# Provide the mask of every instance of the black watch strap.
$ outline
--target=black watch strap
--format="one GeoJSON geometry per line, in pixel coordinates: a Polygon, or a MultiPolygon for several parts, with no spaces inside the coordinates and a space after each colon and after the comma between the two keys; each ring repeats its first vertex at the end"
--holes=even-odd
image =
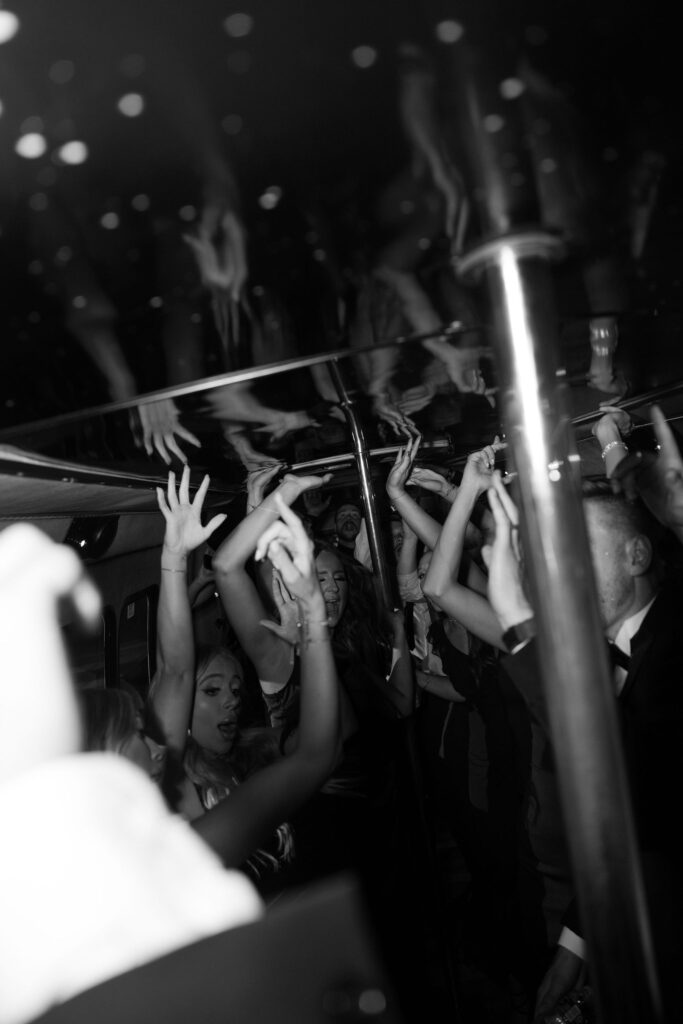
{"type": "Polygon", "coordinates": [[[530,640],[536,636],[536,629],[535,620],[533,617],[514,625],[504,632],[502,638],[504,645],[509,653],[514,653],[522,648],[530,640]]]}

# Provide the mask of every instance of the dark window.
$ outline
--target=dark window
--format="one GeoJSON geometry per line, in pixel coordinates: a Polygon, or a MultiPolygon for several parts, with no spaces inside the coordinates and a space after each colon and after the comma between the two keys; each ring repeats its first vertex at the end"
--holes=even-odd
{"type": "Polygon", "coordinates": [[[154,627],[157,592],[156,586],[129,596],[122,606],[119,622],[118,651],[118,672],[120,684],[130,685],[146,700],[154,668],[154,627]]]}
{"type": "Polygon", "coordinates": [[[78,623],[70,623],[61,628],[71,669],[76,685],[80,688],[103,686],[112,683],[115,668],[114,649],[115,617],[111,608],[105,608],[100,616],[97,628],[93,630],[86,629],[78,623]]]}

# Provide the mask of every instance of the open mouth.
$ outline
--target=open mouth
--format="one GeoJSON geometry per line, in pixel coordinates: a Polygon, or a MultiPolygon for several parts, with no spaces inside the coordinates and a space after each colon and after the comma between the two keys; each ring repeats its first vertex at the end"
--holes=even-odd
{"type": "Polygon", "coordinates": [[[226,720],[217,724],[217,728],[225,738],[232,738],[234,735],[238,724],[233,720],[226,720]]]}

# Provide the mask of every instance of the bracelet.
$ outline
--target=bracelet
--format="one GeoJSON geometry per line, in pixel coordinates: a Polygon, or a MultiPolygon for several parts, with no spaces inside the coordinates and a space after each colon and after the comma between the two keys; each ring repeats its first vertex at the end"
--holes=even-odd
{"type": "Polygon", "coordinates": [[[326,631],[322,636],[311,636],[310,630],[310,626],[315,626],[319,625],[325,627],[329,631],[330,623],[329,617],[324,620],[305,620],[302,622],[297,622],[297,626],[301,633],[302,640],[305,646],[312,642],[318,642],[329,641],[331,635],[326,631]]]}
{"type": "Polygon", "coordinates": [[[186,567],[181,569],[174,568],[170,568],[162,566],[160,571],[164,571],[174,573],[186,573],[187,569],[186,567]]]}
{"type": "Polygon", "coordinates": [[[601,455],[604,461],[607,454],[616,447],[623,447],[627,453],[628,452],[628,448],[624,442],[619,440],[612,440],[605,445],[602,450],[601,455]]]}

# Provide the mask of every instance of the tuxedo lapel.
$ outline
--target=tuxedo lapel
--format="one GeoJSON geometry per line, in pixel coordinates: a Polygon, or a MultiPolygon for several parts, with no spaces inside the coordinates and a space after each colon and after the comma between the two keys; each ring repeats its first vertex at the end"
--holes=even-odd
{"type": "Polygon", "coordinates": [[[636,684],[651,651],[656,637],[660,634],[663,623],[668,616],[667,602],[665,596],[660,592],[646,616],[639,630],[631,640],[631,652],[628,673],[618,700],[625,700],[636,684]]]}

